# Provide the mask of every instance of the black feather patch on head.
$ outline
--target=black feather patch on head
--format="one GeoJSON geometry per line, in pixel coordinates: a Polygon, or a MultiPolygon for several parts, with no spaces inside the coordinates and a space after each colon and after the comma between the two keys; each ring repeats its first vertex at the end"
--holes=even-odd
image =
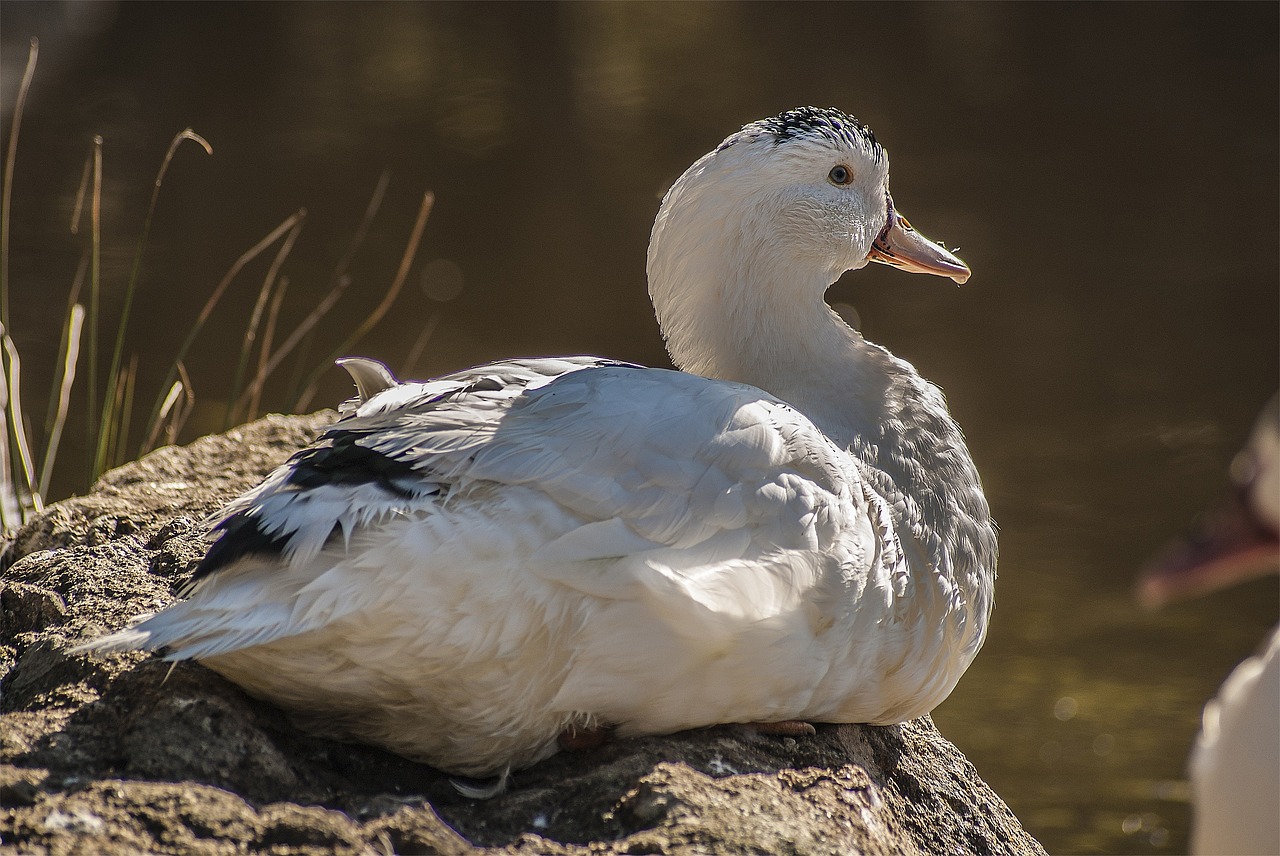
{"type": "Polygon", "coordinates": [[[824,138],[832,142],[843,145],[856,145],[869,149],[877,159],[884,156],[883,150],[869,127],[855,117],[836,108],[819,108],[808,106],[785,111],[777,116],[757,121],[744,127],[744,131],[771,135],[776,145],[808,137],[824,138]]]}

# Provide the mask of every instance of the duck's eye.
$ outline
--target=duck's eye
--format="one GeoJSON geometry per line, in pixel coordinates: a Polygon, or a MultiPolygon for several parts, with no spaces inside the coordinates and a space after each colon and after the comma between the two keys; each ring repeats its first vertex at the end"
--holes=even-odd
{"type": "Polygon", "coordinates": [[[847,167],[843,165],[836,165],[829,173],[829,180],[834,184],[842,186],[850,184],[853,179],[852,171],[847,167]]]}

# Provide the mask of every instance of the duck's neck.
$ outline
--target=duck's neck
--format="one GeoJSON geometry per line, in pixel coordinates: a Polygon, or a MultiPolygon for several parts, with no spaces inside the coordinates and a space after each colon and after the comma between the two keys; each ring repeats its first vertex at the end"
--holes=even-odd
{"type": "MultiPolygon", "coordinates": [[[[847,448],[859,437],[877,434],[888,389],[907,379],[918,380],[913,369],[862,338],[825,304],[823,294],[839,272],[815,270],[797,280],[796,268],[773,255],[748,247],[748,239],[733,235],[717,253],[713,240],[672,253],[651,252],[649,268],[651,297],[672,361],[681,370],[707,377],[753,385],[793,405],[840,445],[847,448]]],[[[665,236],[655,231],[654,250],[666,249],[660,243],[665,236]]]]}
{"type": "Polygon", "coordinates": [[[849,450],[870,467],[878,490],[905,498],[908,517],[901,522],[926,540],[933,570],[988,582],[994,573],[995,535],[977,474],[957,424],[950,418],[941,393],[907,364],[852,330],[826,304],[822,295],[840,271],[814,270],[803,276],[796,260],[771,256],[742,236],[722,239],[681,245],[688,234],[678,232],[673,247],[656,227],[649,260],[650,292],[673,361],[679,369],[704,376],[753,385],[794,406],[839,446],[849,450]],[[952,567],[951,556],[964,555],[977,560],[968,567],[952,567]]]}

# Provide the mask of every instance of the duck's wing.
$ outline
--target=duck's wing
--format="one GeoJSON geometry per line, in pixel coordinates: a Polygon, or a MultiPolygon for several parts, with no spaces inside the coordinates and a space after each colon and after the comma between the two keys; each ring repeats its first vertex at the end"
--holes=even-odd
{"type": "Polygon", "coordinates": [[[377,431],[365,440],[371,449],[458,493],[494,485],[530,487],[587,522],[539,548],[538,559],[566,563],[619,557],[646,548],[689,549],[724,531],[748,529],[756,542],[778,549],[822,549],[844,522],[821,519],[836,499],[846,499],[862,485],[855,460],[832,444],[805,416],[759,389],[673,371],[620,365],[604,365],[565,374],[548,383],[527,386],[506,404],[499,418],[472,419],[473,408],[433,408],[427,418],[406,411],[396,416],[396,426],[377,431]]]}
{"type": "Polygon", "coordinates": [[[279,555],[292,565],[307,564],[333,537],[348,540],[357,529],[371,522],[433,505],[458,485],[445,474],[458,466],[447,453],[434,460],[432,451],[462,451],[481,444],[520,396],[578,369],[629,364],[586,356],[510,361],[479,366],[425,382],[399,383],[383,368],[376,386],[356,379],[359,397],[343,404],[347,416],[325,430],[315,444],[296,453],[255,488],[245,493],[204,522],[214,542],[188,584],[188,592],[209,576],[248,555],[279,555]]]}
{"type": "MultiPolygon", "coordinates": [[[[178,656],[205,656],[308,631],[355,604],[324,596],[325,607],[301,609],[288,590],[316,600],[320,578],[344,577],[342,592],[358,591],[359,562],[332,573],[328,555],[345,541],[369,550],[381,527],[410,526],[448,510],[478,544],[496,526],[494,507],[511,508],[523,518],[553,521],[508,564],[571,590],[603,599],[645,598],[674,627],[713,613],[752,623],[802,604],[835,614],[840,589],[866,587],[868,574],[880,574],[886,594],[905,576],[905,559],[887,506],[860,475],[861,463],[832,444],[808,419],[784,403],[753,387],[587,358],[496,363],[423,384],[401,384],[375,395],[251,491],[231,503],[212,523],[217,538],[192,580],[204,597],[243,605],[230,634],[224,626],[196,652],[179,640],[178,656]]],[[[151,647],[175,644],[176,629],[140,640],[151,647]]],[[[166,612],[137,629],[159,631],[166,612]]],[[[430,566],[432,556],[415,554],[411,560],[430,566]]],[[[141,643],[136,634],[112,646],[141,643]]]]}

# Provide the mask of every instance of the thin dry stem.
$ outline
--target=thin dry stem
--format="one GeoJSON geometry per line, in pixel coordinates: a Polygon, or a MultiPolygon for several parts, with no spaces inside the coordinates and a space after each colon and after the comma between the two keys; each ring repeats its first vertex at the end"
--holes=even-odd
{"type": "Polygon", "coordinates": [[[300,209],[298,222],[283,241],[265,277],[248,324],[245,333],[224,418],[223,431],[239,418],[237,402],[241,392],[244,375],[253,350],[261,320],[278,273],[300,233],[305,220],[306,213],[305,209],[300,209]]]}
{"type": "Polygon", "coordinates": [[[38,489],[33,461],[26,435],[21,407],[20,385],[21,363],[16,347],[6,330],[2,334],[4,349],[8,359],[8,407],[12,432],[17,448],[24,478],[29,491],[32,505],[37,513],[43,511],[43,502],[38,489]]]}
{"type": "MultiPolygon", "coordinates": [[[[142,261],[158,202],[160,190],[165,176],[176,151],[183,141],[190,140],[200,145],[209,156],[214,153],[209,143],[188,127],[173,138],[155,178],[153,190],[136,249],[130,274],[125,291],[108,376],[109,387],[115,385],[119,374],[125,338],[133,300],[140,277],[142,261]]],[[[117,421],[128,422],[128,415],[117,419],[116,398],[110,398],[104,405],[94,462],[94,477],[101,473],[107,464],[112,445],[109,439],[118,429],[117,421]]]]}
{"type": "MultiPolygon", "coordinates": [[[[104,406],[104,414],[110,409],[118,410],[125,396],[125,389],[127,378],[125,373],[119,373],[110,387],[111,394],[104,406]]],[[[109,450],[119,441],[118,423],[113,421],[103,423],[102,430],[99,435],[99,446],[109,450]]],[[[108,469],[112,466],[110,455],[106,453],[101,461],[101,471],[108,469]]]]}
{"type": "MultiPolygon", "coordinates": [[[[93,189],[91,199],[91,238],[90,297],[88,317],[88,345],[87,388],[88,396],[87,419],[87,448],[95,449],[95,427],[99,425],[97,417],[97,383],[98,325],[100,314],[100,265],[101,229],[102,136],[95,136],[93,140],[93,189]]],[[[90,463],[89,481],[96,479],[97,474],[90,463]]]]}
{"type": "Polygon", "coordinates": [[[150,432],[143,447],[148,451],[154,448],[162,425],[168,420],[165,430],[166,444],[173,444],[187,418],[194,407],[194,395],[189,377],[184,364],[180,362],[176,366],[181,379],[174,382],[164,400],[157,418],[153,421],[150,432]]]}
{"type": "Polygon", "coordinates": [[[8,420],[6,416],[8,403],[7,384],[7,368],[0,361],[0,534],[8,533],[22,524],[22,503],[13,478],[14,474],[9,446],[8,420]]]}
{"type": "Polygon", "coordinates": [[[399,376],[403,378],[411,376],[429,340],[438,326],[443,314],[438,310],[432,312],[403,362],[401,372],[399,376]]]}
{"type": "Polygon", "coordinates": [[[71,392],[74,382],[85,312],[84,306],[76,302],[72,307],[69,315],[63,355],[63,362],[61,382],[57,399],[57,410],[50,430],[39,483],[39,494],[47,497],[53,468],[69,408],[71,392]]]}
{"type": "Polygon", "coordinates": [[[337,265],[330,281],[336,285],[346,274],[349,266],[359,248],[363,243],[374,219],[383,201],[391,177],[389,171],[384,171],[381,175],[351,242],[337,265]]]}
{"type": "Polygon", "coordinates": [[[333,306],[351,283],[351,279],[345,276],[339,280],[325,297],[294,330],[277,352],[273,354],[246,392],[246,396],[255,396],[259,394],[267,378],[305,337],[333,306]]]}
{"type": "Polygon", "coordinates": [[[313,373],[299,401],[300,408],[306,408],[314,396],[321,374],[329,369],[336,358],[346,355],[351,347],[368,333],[385,315],[399,295],[415,257],[428,218],[434,203],[434,194],[430,191],[425,191],[423,198],[396,276],[382,301],[346,339],[319,366],[313,373]]]}
{"type": "MultiPolygon", "coordinates": [[[[7,331],[10,325],[9,306],[9,243],[13,181],[16,164],[17,145],[26,99],[35,73],[39,43],[35,37],[30,42],[28,58],[16,97],[5,161],[3,178],[0,182],[0,329],[7,331]]],[[[0,414],[0,443],[4,448],[0,456],[0,465],[4,471],[0,476],[0,525],[7,532],[11,525],[10,516],[20,521],[23,515],[23,503],[16,489],[11,468],[12,462],[9,451],[11,425],[13,441],[18,444],[20,456],[25,440],[20,412],[21,402],[9,395],[3,405],[9,415],[0,414]],[[12,499],[13,508],[7,508],[12,499]]],[[[7,367],[0,366],[0,372],[16,387],[19,367],[10,362],[7,367]]],[[[7,347],[0,360],[4,360],[9,351],[7,347]]],[[[39,506],[39,497],[37,493],[33,499],[39,506]]],[[[27,481],[32,481],[28,472],[27,481]]]]}
{"type": "MultiPolygon", "coordinates": [[[[79,297],[87,271],[89,260],[87,251],[82,256],[73,280],[66,307],[66,313],[64,317],[70,318],[73,309],[79,302],[79,297]]],[[[55,379],[48,395],[48,404],[44,426],[45,435],[48,436],[55,421],[59,398],[57,383],[55,379]]],[[[61,331],[61,337],[57,352],[64,355],[68,347],[68,334],[70,329],[68,324],[64,324],[61,331]]],[[[81,316],[83,321],[84,308],[81,304],[81,316]]],[[[43,489],[42,495],[48,495],[43,489]]],[[[79,346],[77,342],[77,351],[79,346]]]]}
{"type": "Polygon", "coordinates": [[[78,235],[80,223],[83,214],[84,200],[88,190],[93,161],[92,155],[88,155],[86,159],[80,184],[77,192],[70,223],[70,231],[72,235],[78,235]]]}
{"type": "Polygon", "coordinates": [[[246,419],[254,419],[260,412],[262,388],[262,382],[256,379],[260,378],[265,379],[268,360],[273,342],[284,297],[288,289],[289,281],[287,277],[282,277],[271,304],[259,354],[259,359],[255,379],[256,385],[249,399],[246,419]]]}
{"type": "Polygon", "coordinates": [[[153,448],[158,437],[161,426],[171,410],[181,397],[183,390],[183,384],[180,380],[174,382],[163,400],[159,415],[152,427],[152,431],[146,439],[145,446],[148,450],[153,448]]]}
{"type": "Polygon", "coordinates": [[[12,187],[16,161],[16,149],[25,103],[34,75],[38,55],[39,41],[33,37],[30,42],[28,59],[17,94],[6,156],[0,204],[0,323],[7,331],[10,327],[9,310],[9,284],[8,277],[9,243],[12,187]]]}
{"type": "MultiPolygon", "coordinates": [[[[324,301],[295,330],[277,353],[271,354],[270,349],[264,345],[260,357],[257,374],[246,393],[237,404],[242,407],[246,401],[251,402],[251,411],[257,413],[263,387],[268,377],[273,373],[292,350],[301,342],[314,326],[329,310],[349,284],[347,270],[359,248],[363,243],[384,199],[390,180],[390,171],[383,171],[368,204],[346,251],[337,264],[331,277],[331,287],[324,301]],[[264,359],[269,353],[271,358],[264,359]]],[[[303,367],[299,366],[299,377],[303,367]]]]}
{"type": "Polygon", "coordinates": [[[129,435],[138,368],[138,356],[135,352],[131,357],[128,369],[122,374],[124,391],[117,411],[120,415],[115,433],[114,451],[108,460],[108,468],[118,466],[125,462],[127,440],[129,435]]]}
{"type": "MultiPolygon", "coordinates": [[[[233,264],[204,305],[197,319],[180,348],[173,365],[161,386],[162,390],[170,387],[176,378],[178,370],[188,351],[215,307],[232,281],[242,268],[259,255],[296,225],[302,212],[300,211],[291,215],[257,244],[241,255],[233,264]]],[[[140,456],[151,448],[150,443],[158,432],[157,422],[162,401],[158,398],[148,421],[153,427],[149,434],[149,440],[139,452],[140,456]]]]}
{"type": "Polygon", "coordinates": [[[194,408],[195,400],[193,386],[184,364],[180,363],[178,367],[182,384],[183,396],[181,408],[175,411],[166,431],[166,442],[171,445],[176,442],[177,436],[194,408]]]}

